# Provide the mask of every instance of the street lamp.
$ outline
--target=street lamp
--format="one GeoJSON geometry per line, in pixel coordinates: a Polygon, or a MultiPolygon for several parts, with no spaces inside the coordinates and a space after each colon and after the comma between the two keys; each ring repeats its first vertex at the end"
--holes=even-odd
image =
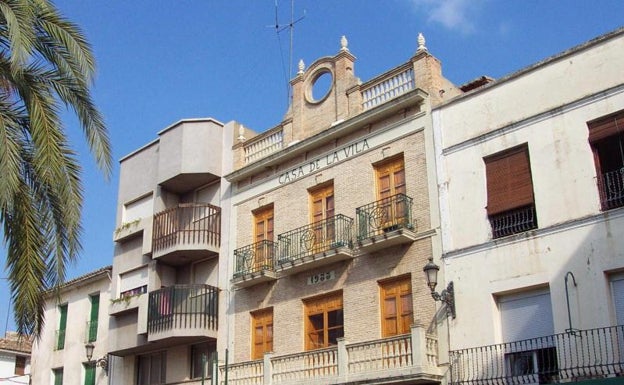
{"type": "MultiPolygon", "coordinates": [[[[95,347],[93,343],[89,342],[85,345],[85,351],[88,363],[93,363],[92,359],[94,350],[95,347]]],[[[105,373],[107,373],[108,363],[108,355],[104,355],[102,358],[95,360],[95,366],[99,366],[103,369],[105,373]]]]}
{"type": "Polygon", "coordinates": [[[426,276],[427,284],[431,291],[431,295],[435,301],[440,301],[446,304],[447,308],[447,316],[450,315],[454,318],[456,317],[455,309],[453,281],[451,281],[441,293],[436,293],[435,288],[438,282],[437,282],[439,266],[434,263],[432,257],[430,257],[428,263],[424,266],[423,270],[426,276]]]}

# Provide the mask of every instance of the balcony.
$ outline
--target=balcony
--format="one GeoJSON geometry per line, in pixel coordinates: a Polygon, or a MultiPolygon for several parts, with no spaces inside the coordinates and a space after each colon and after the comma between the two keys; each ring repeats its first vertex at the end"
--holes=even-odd
{"type": "MultiPolygon", "coordinates": [[[[439,382],[442,377],[437,365],[437,337],[427,335],[422,327],[412,327],[411,334],[358,343],[350,344],[343,339],[339,340],[337,346],[287,355],[275,356],[270,353],[266,354],[263,360],[250,361],[228,365],[228,385],[258,385],[291,384],[295,383],[300,385],[361,383],[372,384],[399,383],[424,383],[439,382]]],[[[225,367],[221,366],[219,376],[220,380],[225,378],[225,367]]]]}
{"type": "Polygon", "coordinates": [[[175,340],[181,343],[189,342],[202,337],[217,338],[218,316],[218,289],[208,285],[193,284],[195,285],[177,285],[160,289],[149,293],[148,308],[148,342],[168,340],[175,340]]]}
{"type": "Polygon", "coordinates": [[[396,195],[362,206],[356,209],[357,225],[356,223],[358,244],[363,251],[370,252],[400,244],[413,242],[416,238],[415,230],[416,226],[415,222],[412,217],[412,198],[402,194],[396,194],[396,195]]]}
{"type": "Polygon", "coordinates": [[[160,259],[169,264],[174,265],[199,259],[218,254],[220,245],[221,227],[221,208],[207,204],[187,203],[189,204],[180,204],[176,207],[165,210],[155,215],[153,223],[153,259],[160,259]]]}
{"type": "Polygon", "coordinates": [[[593,379],[602,379],[624,375],[624,325],[593,329],[558,334],[526,340],[459,350],[450,352],[451,356],[453,384],[487,385],[531,383],[537,384],[569,382],[575,382],[593,379]]]}
{"type": "Polygon", "coordinates": [[[535,208],[534,204],[531,205],[507,211],[489,217],[492,230],[492,235],[494,239],[528,231],[538,228],[535,208]]]}
{"type": "Polygon", "coordinates": [[[344,260],[353,258],[352,241],[352,231],[353,219],[338,213],[338,215],[301,227],[282,234],[278,235],[279,250],[276,271],[290,274],[344,260]]]}
{"type": "Polygon", "coordinates": [[[278,248],[277,243],[265,240],[234,250],[235,266],[235,270],[232,281],[233,284],[238,287],[248,287],[259,283],[271,281],[276,279],[274,267],[274,262],[278,248]]]}
{"type": "Polygon", "coordinates": [[[624,168],[603,174],[598,177],[598,188],[600,197],[601,205],[603,211],[619,207],[624,206],[624,168]]]}

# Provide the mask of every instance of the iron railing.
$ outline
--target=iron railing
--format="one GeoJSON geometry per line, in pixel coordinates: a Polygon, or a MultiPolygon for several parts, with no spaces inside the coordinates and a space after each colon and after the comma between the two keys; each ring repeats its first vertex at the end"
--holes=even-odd
{"type": "Polygon", "coordinates": [[[412,230],[416,227],[412,219],[412,205],[413,199],[403,194],[397,194],[390,197],[379,200],[360,207],[356,209],[357,224],[356,224],[358,240],[382,234],[391,231],[404,228],[412,230]]]}
{"type": "Polygon", "coordinates": [[[489,220],[491,225],[493,238],[498,238],[527,231],[538,227],[535,206],[536,205],[532,204],[531,205],[511,210],[498,214],[489,216],[489,220]]]}
{"type": "Polygon", "coordinates": [[[621,169],[599,175],[598,180],[598,187],[602,209],[607,210],[619,207],[624,206],[624,167],[621,169]]]}
{"type": "Polygon", "coordinates": [[[234,250],[235,266],[234,278],[244,275],[256,273],[263,271],[272,271],[274,268],[274,261],[278,248],[277,243],[272,241],[264,240],[250,245],[245,246],[238,249],[234,250]]]}
{"type": "Polygon", "coordinates": [[[619,326],[582,330],[513,342],[451,351],[452,384],[482,385],[480,384],[497,385],[536,383],[553,383],[577,381],[586,379],[619,376],[624,375],[624,324],[619,326]]]}
{"type": "Polygon", "coordinates": [[[94,321],[88,321],[86,324],[86,335],[85,342],[93,342],[97,340],[97,335],[98,321],[96,320],[94,321]]]}
{"type": "Polygon", "coordinates": [[[279,251],[278,263],[292,262],[298,259],[311,255],[324,252],[341,247],[352,247],[352,231],[353,219],[342,214],[338,214],[329,218],[278,235],[279,251]]]}
{"type": "Polygon", "coordinates": [[[157,251],[178,245],[203,244],[218,246],[220,245],[220,236],[221,208],[208,204],[189,203],[187,204],[180,204],[176,207],[165,210],[155,215],[153,223],[153,250],[157,251]]]}
{"type": "Polygon", "coordinates": [[[57,329],[55,332],[55,350],[60,350],[64,349],[65,343],[66,329],[57,329]]]}
{"type": "Polygon", "coordinates": [[[217,330],[218,320],[218,289],[209,285],[197,284],[190,285],[177,285],[160,289],[149,293],[148,306],[148,334],[177,329],[205,328],[211,330],[217,330]]]}

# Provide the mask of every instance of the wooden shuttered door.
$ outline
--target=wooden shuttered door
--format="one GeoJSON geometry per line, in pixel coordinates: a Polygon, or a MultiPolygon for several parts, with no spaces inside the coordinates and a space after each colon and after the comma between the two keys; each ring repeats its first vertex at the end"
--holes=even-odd
{"type": "Polygon", "coordinates": [[[394,279],[390,281],[385,281],[380,283],[381,294],[382,332],[382,336],[385,337],[409,333],[413,320],[412,290],[410,276],[406,276],[398,279],[394,279]]]}
{"type": "Polygon", "coordinates": [[[255,242],[259,242],[264,240],[273,241],[274,235],[273,229],[274,217],[274,211],[272,203],[270,206],[267,206],[254,211],[253,215],[254,217],[254,232],[255,242]]]}
{"type": "Polygon", "coordinates": [[[306,350],[318,349],[332,346],[337,344],[337,339],[344,336],[344,329],[343,306],[342,291],[310,299],[304,301],[306,320],[306,350]]]}
{"type": "Polygon", "coordinates": [[[269,308],[253,312],[252,314],[252,359],[263,359],[264,353],[273,351],[273,309],[269,308]]]}
{"type": "Polygon", "coordinates": [[[493,215],[533,204],[534,199],[528,148],[524,145],[495,155],[491,156],[484,159],[486,168],[487,190],[487,211],[488,215],[493,215]]]}
{"type": "Polygon", "coordinates": [[[313,190],[310,193],[311,215],[311,222],[317,222],[326,219],[334,215],[334,196],[333,183],[313,190]]]}
{"type": "Polygon", "coordinates": [[[378,199],[384,199],[400,193],[405,194],[406,192],[404,163],[403,156],[393,159],[375,167],[377,178],[378,199]]]}
{"type": "Polygon", "coordinates": [[[595,120],[591,122],[588,122],[589,136],[589,141],[593,143],[624,132],[624,110],[615,114],[595,120]]]}

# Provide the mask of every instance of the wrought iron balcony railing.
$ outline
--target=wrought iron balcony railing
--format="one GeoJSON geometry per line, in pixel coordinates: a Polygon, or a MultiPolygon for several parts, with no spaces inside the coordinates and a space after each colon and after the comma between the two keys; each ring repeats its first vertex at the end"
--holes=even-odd
{"type": "Polygon", "coordinates": [[[341,214],[331,217],[278,235],[279,251],[279,256],[278,263],[292,262],[304,257],[324,252],[341,247],[352,247],[352,233],[353,219],[341,214]]]}
{"type": "Polygon", "coordinates": [[[66,330],[64,329],[57,329],[55,332],[55,341],[54,350],[60,350],[64,349],[65,343],[66,330]]]}
{"type": "Polygon", "coordinates": [[[360,207],[356,209],[356,213],[357,223],[356,227],[358,240],[382,234],[391,231],[404,228],[412,230],[416,227],[412,218],[412,203],[413,199],[403,194],[397,194],[360,207]]]}
{"type": "Polygon", "coordinates": [[[277,254],[278,247],[276,242],[264,240],[250,245],[245,246],[238,249],[234,250],[235,264],[235,269],[234,276],[235,278],[243,275],[257,273],[264,271],[272,271],[274,268],[274,260],[277,254]]]}
{"type": "Polygon", "coordinates": [[[175,329],[198,328],[217,330],[218,320],[218,288],[207,285],[194,284],[192,285],[177,285],[160,289],[149,293],[148,306],[148,334],[162,332],[175,329]]]}
{"type": "Polygon", "coordinates": [[[220,243],[220,238],[221,208],[208,204],[188,203],[190,204],[180,204],[176,207],[165,210],[155,215],[153,223],[153,250],[155,252],[172,247],[183,245],[188,245],[205,244],[219,247],[220,243]]]}
{"type": "Polygon", "coordinates": [[[98,320],[94,321],[88,321],[86,324],[86,335],[85,342],[93,342],[97,340],[97,339],[98,320]]]}
{"type": "Polygon", "coordinates": [[[598,188],[600,196],[601,204],[603,210],[608,210],[619,207],[624,206],[624,167],[621,169],[599,175],[598,180],[598,188]]]}
{"type": "Polygon", "coordinates": [[[494,385],[522,384],[527,383],[553,383],[579,381],[587,379],[620,376],[624,374],[624,325],[577,331],[571,333],[563,333],[537,338],[501,344],[451,351],[452,383],[457,384],[479,385],[483,384],[494,385]]]}
{"type": "Polygon", "coordinates": [[[493,238],[499,238],[510,235],[520,233],[537,228],[538,227],[536,214],[535,205],[531,205],[511,210],[498,214],[489,216],[489,220],[491,225],[493,238]]]}

